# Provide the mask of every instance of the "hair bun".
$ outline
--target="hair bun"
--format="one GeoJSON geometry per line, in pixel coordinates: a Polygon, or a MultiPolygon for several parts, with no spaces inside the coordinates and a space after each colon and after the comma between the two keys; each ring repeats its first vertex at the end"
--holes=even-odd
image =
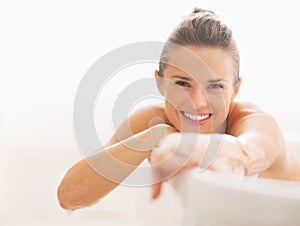
{"type": "Polygon", "coordinates": [[[194,14],[201,12],[199,13],[204,12],[206,11],[198,7],[195,7],[193,11],[194,14]]]}
{"type": "Polygon", "coordinates": [[[195,7],[192,13],[193,14],[201,13],[202,15],[202,13],[210,15],[214,15],[216,14],[212,11],[204,9],[197,7],[195,7]]]}

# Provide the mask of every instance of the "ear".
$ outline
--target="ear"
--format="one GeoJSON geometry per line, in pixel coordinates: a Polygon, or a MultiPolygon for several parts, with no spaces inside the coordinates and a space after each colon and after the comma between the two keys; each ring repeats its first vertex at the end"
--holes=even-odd
{"type": "Polygon", "coordinates": [[[232,98],[232,100],[236,97],[239,91],[239,89],[243,79],[241,76],[239,79],[239,81],[234,87],[234,92],[232,98]]]}
{"type": "Polygon", "coordinates": [[[163,81],[163,77],[160,76],[158,70],[155,70],[155,74],[156,84],[158,89],[162,96],[163,95],[164,97],[163,87],[163,83],[162,85],[163,81]]]}

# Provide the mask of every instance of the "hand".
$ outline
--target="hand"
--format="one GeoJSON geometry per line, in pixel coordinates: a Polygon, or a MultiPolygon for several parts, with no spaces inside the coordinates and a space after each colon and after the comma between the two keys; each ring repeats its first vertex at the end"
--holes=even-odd
{"type": "Polygon", "coordinates": [[[201,135],[197,133],[182,133],[176,132],[168,134],[160,145],[152,151],[150,163],[151,163],[153,171],[153,177],[152,194],[152,198],[155,199],[159,196],[161,190],[162,182],[168,179],[173,176],[181,170],[199,166],[203,155],[202,155],[204,148],[201,147],[200,136],[206,139],[206,135],[201,135]]]}

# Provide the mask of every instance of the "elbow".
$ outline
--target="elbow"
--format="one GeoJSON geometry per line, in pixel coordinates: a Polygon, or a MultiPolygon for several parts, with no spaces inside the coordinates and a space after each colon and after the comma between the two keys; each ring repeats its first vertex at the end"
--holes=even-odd
{"type": "Polygon", "coordinates": [[[79,171],[77,168],[77,166],[73,166],[72,168],[67,171],[57,188],[57,194],[56,192],[58,203],[62,209],[72,211],[83,207],[88,202],[85,198],[89,188],[84,177],[79,171]]]}
{"type": "Polygon", "coordinates": [[[64,185],[60,184],[57,189],[57,196],[58,202],[61,207],[62,208],[66,210],[75,210],[75,209],[72,203],[69,193],[64,185]]]}
{"type": "MultiPolygon", "coordinates": [[[[82,161],[77,164],[67,171],[62,180],[57,188],[57,196],[58,202],[61,207],[66,210],[71,210],[71,211],[90,206],[98,202],[107,192],[107,190],[113,190],[111,189],[104,187],[102,181],[99,175],[89,168],[85,162],[86,161],[82,161]]],[[[115,185],[113,183],[113,188],[115,185]]]]}
{"type": "Polygon", "coordinates": [[[79,209],[87,207],[92,205],[98,202],[99,198],[94,196],[93,190],[90,190],[86,185],[70,183],[70,182],[63,180],[57,189],[57,197],[59,205],[65,210],[73,211],[79,209]]]}
{"type": "Polygon", "coordinates": [[[64,181],[62,181],[62,183],[58,186],[57,191],[57,197],[59,205],[65,210],[73,211],[77,209],[83,208],[85,206],[82,204],[85,200],[81,197],[83,195],[75,189],[74,190],[74,185],[70,185],[64,181]]]}

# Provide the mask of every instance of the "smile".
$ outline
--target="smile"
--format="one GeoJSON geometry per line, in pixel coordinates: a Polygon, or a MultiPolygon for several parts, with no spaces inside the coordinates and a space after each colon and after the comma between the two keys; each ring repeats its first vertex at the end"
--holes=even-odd
{"type": "Polygon", "coordinates": [[[181,111],[182,114],[189,119],[195,121],[202,121],[206,120],[212,116],[213,115],[209,113],[207,114],[192,114],[187,112],[181,111]]]}

